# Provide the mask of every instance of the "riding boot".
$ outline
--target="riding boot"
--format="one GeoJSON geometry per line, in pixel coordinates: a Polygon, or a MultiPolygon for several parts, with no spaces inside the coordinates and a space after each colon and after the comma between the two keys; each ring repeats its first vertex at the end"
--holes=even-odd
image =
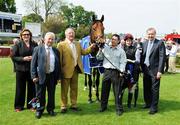
{"type": "Polygon", "coordinates": [[[134,107],[136,107],[137,103],[138,95],[139,91],[139,87],[137,85],[134,93],[134,107]]]}
{"type": "Polygon", "coordinates": [[[131,108],[131,103],[133,94],[132,93],[128,93],[128,103],[127,104],[128,108],[131,108]]]}
{"type": "Polygon", "coordinates": [[[91,75],[88,75],[89,81],[88,80],[89,90],[89,94],[88,97],[89,95],[88,103],[92,103],[93,102],[92,99],[92,82],[91,75]]]}

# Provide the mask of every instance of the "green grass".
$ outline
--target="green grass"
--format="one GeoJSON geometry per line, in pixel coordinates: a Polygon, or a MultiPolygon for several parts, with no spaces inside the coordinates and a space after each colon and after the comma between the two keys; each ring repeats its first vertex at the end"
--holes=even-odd
{"type": "MultiPolygon", "coordinates": [[[[155,115],[149,115],[147,110],[141,109],[143,104],[142,89],[142,77],[139,82],[140,88],[138,103],[137,108],[132,108],[131,110],[127,109],[126,102],[127,98],[127,94],[125,94],[124,99],[124,105],[125,111],[122,116],[116,116],[115,111],[114,100],[113,93],[110,94],[108,110],[102,114],[98,112],[99,107],[99,103],[87,104],[88,95],[88,91],[83,91],[83,75],[80,75],[79,80],[78,106],[83,110],[76,113],[68,110],[68,113],[64,115],[60,113],[60,85],[57,85],[56,90],[56,105],[55,112],[57,112],[57,116],[53,117],[48,116],[46,110],[41,119],[37,120],[34,113],[28,110],[23,111],[18,113],[14,112],[14,106],[13,108],[14,103],[15,87],[15,74],[12,70],[12,61],[8,58],[0,58],[0,125],[97,125],[101,124],[106,125],[180,125],[180,74],[164,74],[161,82],[160,93],[159,112],[155,115]]],[[[95,101],[95,93],[93,93],[93,98],[95,101]]]]}

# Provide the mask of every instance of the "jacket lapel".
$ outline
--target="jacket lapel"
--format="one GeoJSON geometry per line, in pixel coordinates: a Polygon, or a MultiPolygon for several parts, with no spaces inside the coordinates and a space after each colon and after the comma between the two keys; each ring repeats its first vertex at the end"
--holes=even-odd
{"type": "Polygon", "coordinates": [[[153,51],[157,45],[157,40],[155,39],[152,47],[150,53],[150,57],[153,51]]]}
{"type": "Polygon", "coordinates": [[[43,54],[45,63],[46,61],[46,54],[45,45],[43,45],[42,48],[42,53],[39,54],[43,54]]]}
{"type": "Polygon", "coordinates": [[[65,45],[67,49],[68,52],[69,50],[69,52],[73,58],[73,54],[69,44],[67,40],[65,43],[65,45]]]}

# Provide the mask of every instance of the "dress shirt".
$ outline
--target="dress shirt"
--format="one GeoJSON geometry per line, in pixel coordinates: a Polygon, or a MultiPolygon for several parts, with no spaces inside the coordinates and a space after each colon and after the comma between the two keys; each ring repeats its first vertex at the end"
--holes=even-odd
{"type": "Polygon", "coordinates": [[[78,55],[77,52],[76,47],[73,40],[73,42],[72,42],[67,39],[66,39],[68,42],[72,52],[74,60],[74,66],[78,65],[77,64],[78,55]]]}
{"type": "Polygon", "coordinates": [[[45,45],[45,49],[47,54],[48,48],[49,48],[50,52],[50,70],[49,71],[50,73],[54,71],[55,63],[55,58],[54,53],[52,49],[52,47],[49,47],[47,45],[45,45]]]}
{"type": "Polygon", "coordinates": [[[98,60],[103,60],[103,67],[107,69],[117,69],[121,71],[122,72],[126,71],[125,70],[126,63],[127,63],[125,51],[121,48],[117,46],[115,47],[107,46],[106,45],[104,49],[99,51],[96,57],[97,57],[98,60]]]}
{"type": "Polygon", "coordinates": [[[178,47],[176,45],[172,45],[172,46],[171,50],[168,50],[168,52],[170,57],[176,57],[177,52],[178,48],[177,50],[178,47]]]}
{"type": "Polygon", "coordinates": [[[147,45],[146,55],[145,59],[144,64],[146,64],[146,66],[149,66],[150,65],[149,60],[150,53],[153,45],[154,41],[148,41],[148,47],[147,45]]]}

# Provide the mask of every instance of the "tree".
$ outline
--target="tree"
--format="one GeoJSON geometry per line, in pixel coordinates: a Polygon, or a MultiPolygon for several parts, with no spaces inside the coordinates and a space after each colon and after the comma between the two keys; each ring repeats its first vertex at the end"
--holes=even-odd
{"type": "Polygon", "coordinates": [[[56,33],[54,34],[58,34],[58,38],[59,36],[62,40],[63,39],[65,35],[64,36],[64,32],[67,26],[67,23],[65,23],[60,15],[53,15],[49,16],[49,17],[45,23],[43,23],[43,31],[44,33],[50,31],[56,33]]]}
{"type": "Polygon", "coordinates": [[[26,10],[31,13],[34,12],[36,14],[40,15],[40,11],[42,7],[40,6],[41,4],[41,0],[25,0],[24,4],[25,2],[24,7],[28,9],[26,10]]]}
{"type": "Polygon", "coordinates": [[[79,38],[85,37],[84,36],[89,34],[89,31],[92,20],[92,15],[95,15],[95,13],[91,11],[90,12],[85,10],[84,9],[82,6],[75,6],[72,4],[69,5],[71,6],[66,5],[62,6],[61,7],[59,12],[61,16],[62,16],[64,20],[67,24],[68,27],[72,27],[75,28],[76,33],[76,37],[79,38]]]}
{"type": "Polygon", "coordinates": [[[23,26],[25,26],[25,22],[31,22],[42,23],[43,21],[43,19],[40,15],[32,13],[26,16],[23,16],[22,23],[23,21],[23,26]]]}
{"type": "Polygon", "coordinates": [[[7,12],[16,13],[16,9],[15,2],[14,0],[0,0],[0,11],[7,12]]]}
{"type": "Polygon", "coordinates": [[[56,14],[58,11],[61,5],[65,4],[66,3],[62,0],[32,0],[34,1],[30,0],[25,0],[25,8],[29,9],[28,10],[28,11],[33,12],[40,15],[44,14],[43,17],[45,18],[45,22],[47,20],[49,15],[54,14],[56,14]]]}

